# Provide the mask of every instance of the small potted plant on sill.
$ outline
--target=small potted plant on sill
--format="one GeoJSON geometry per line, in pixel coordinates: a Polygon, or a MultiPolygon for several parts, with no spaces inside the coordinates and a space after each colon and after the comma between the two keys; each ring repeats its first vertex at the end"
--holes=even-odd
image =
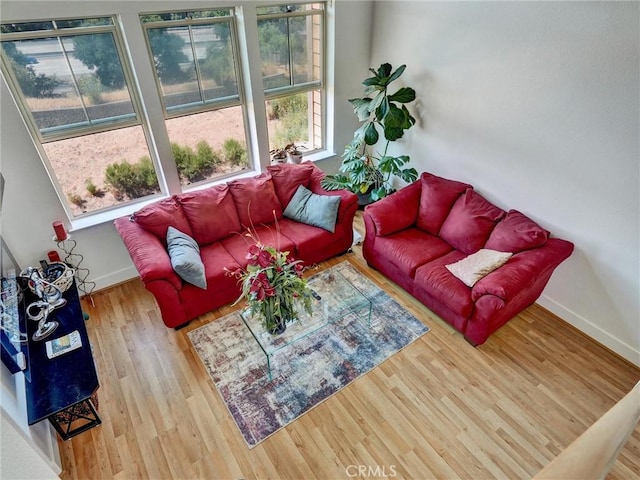
{"type": "Polygon", "coordinates": [[[387,153],[390,143],[401,138],[407,130],[415,124],[415,120],[405,105],[415,100],[415,90],[409,87],[402,87],[393,93],[389,93],[389,85],[401,76],[407,66],[403,65],[394,71],[390,64],[384,63],[377,70],[369,69],[374,75],[361,82],[365,87],[362,98],[348,99],[362,124],[354,133],[351,143],[347,145],[342,156],[342,162],[337,175],[327,175],[322,182],[322,187],[328,190],[347,189],[358,195],[361,206],[374,202],[394,192],[393,181],[395,176],[409,183],[417,179],[417,170],[405,166],[410,160],[408,155],[394,156],[387,153]],[[380,140],[383,145],[382,153],[373,149],[380,140]]]}
{"type": "Polygon", "coordinates": [[[287,153],[286,148],[276,148],[270,151],[271,159],[272,164],[286,163],[287,157],[287,153]]]}
{"type": "Polygon", "coordinates": [[[295,143],[290,143],[284,147],[287,157],[290,163],[298,164],[301,163],[303,154],[301,150],[304,146],[295,145],[295,143]]]}

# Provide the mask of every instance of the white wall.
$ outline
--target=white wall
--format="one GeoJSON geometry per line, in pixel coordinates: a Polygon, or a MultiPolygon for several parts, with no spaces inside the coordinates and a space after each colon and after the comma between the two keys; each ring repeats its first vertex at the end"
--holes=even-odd
{"type": "MultiPolygon", "coordinates": [[[[20,265],[37,265],[38,258],[46,258],[46,252],[56,246],[52,240],[53,232],[51,224],[54,220],[66,220],[62,207],[4,81],[0,81],[0,151],[1,167],[6,183],[2,223],[2,234],[20,265]]],[[[335,58],[335,88],[329,92],[335,99],[335,149],[339,154],[351,138],[351,133],[357,125],[346,99],[356,93],[359,80],[352,75],[352,71],[367,72],[369,53],[369,28],[371,16],[371,2],[340,2],[336,2],[336,27],[332,37],[337,46],[335,58]],[[354,23],[353,18],[362,19],[354,23]]],[[[119,2],[106,0],[101,2],[71,1],[36,1],[2,1],[3,21],[38,19],[53,17],[87,17],[92,15],[121,14],[125,22],[137,22],[137,12],[162,11],[170,8],[210,8],[215,1],[182,1],[173,3],[161,0],[145,2],[119,2]]],[[[78,241],[77,252],[85,256],[83,265],[91,270],[90,280],[96,281],[98,289],[135,277],[137,273],[112,223],[107,223],[73,232],[73,238],[78,241]]],[[[145,45],[131,45],[136,55],[146,55],[145,45]]],[[[337,161],[330,159],[318,165],[332,170],[337,161]]],[[[221,1],[217,3],[227,6],[233,2],[221,1]]]]}
{"type": "Polygon", "coordinates": [[[42,479],[57,478],[62,469],[57,440],[57,436],[49,422],[45,420],[29,427],[26,407],[24,377],[22,371],[12,376],[4,365],[0,365],[0,475],[2,479],[42,479]]]}
{"type": "Polygon", "coordinates": [[[498,206],[522,210],[557,236],[575,242],[575,253],[556,270],[539,303],[618,353],[640,366],[640,183],[640,68],[639,64],[640,4],[634,2],[375,2],[371,64],[408,64],[403,81],[417,90],[419,124],[397,148],[408,151],[417,169],[468,182],[498,206]]]}

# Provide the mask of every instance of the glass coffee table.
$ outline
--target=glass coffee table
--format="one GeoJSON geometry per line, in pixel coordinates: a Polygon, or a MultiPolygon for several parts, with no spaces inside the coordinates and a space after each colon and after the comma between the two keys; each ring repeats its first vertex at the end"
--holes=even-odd
{"type": "Polygon", "coordinates": [[[263,327],[260,315],[241,311],[241,318],[266,356],[269,380],[272,381],[272,357],[277,352],[308,336],[324,327],[348,316],[353,316],[365,323],[367,327],[371,327],[371,314],[372,302],[356,287],[336,269],[332,269],[313,276],[308,281],[308,285],[315,293],[312,303],[312,315],[307,314],[303,307],[299,309],[298,319],[288,324],[284,333],[277,335],[272,335],[263,327]]]}

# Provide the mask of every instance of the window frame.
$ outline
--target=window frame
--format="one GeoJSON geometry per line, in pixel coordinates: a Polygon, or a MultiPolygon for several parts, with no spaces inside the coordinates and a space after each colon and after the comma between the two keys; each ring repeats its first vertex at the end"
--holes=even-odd
{"type": "MultiPolygon", "coordinates": [[[[327,16],[328,1],[322,0],[315,2],[295,2],[290,5],[304,5],[321,4],[322,8],[315,10],[305,10],[288,12],[260,13],[256,12],[258,30],[260,20],[268,20],[286,18],[321,16],[321,26],[320,79],[309,82],[268,89],[264,87],[262,73],[260,77],[266,109],[266,102],[277,99],[304,93],[312,95],[314,91],[319,90],[321,99],[321,122],[320,127],[322,135],[321,145],[304,153],[308,156],[325,150],[327,146],[327,103],[327,50],[328,46],[327,37],[328,32],[327,23],[327,16]]],[[[287,4],[275,4],[257,7],[261,8],[277,7],[287,4]]],[[[292,60],[290,53],[289,62],[291,75],[293,75],[292,60]]],[[[260,50],[259,37],[257,46],[260,50]]]]}

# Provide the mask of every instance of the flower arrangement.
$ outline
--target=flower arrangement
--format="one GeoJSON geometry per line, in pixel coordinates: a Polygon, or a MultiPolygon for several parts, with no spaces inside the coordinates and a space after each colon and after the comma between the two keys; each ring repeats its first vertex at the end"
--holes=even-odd
{"type": "Polygon", "coordinates": [[[236,303],[242,299],[246,299],[244,310],[251,314],[260,314],[264,327],[272,334],[281,333],[285,330],[286,324],[297,318],[299,305],[303,307],[307,313],[311,314],[312,300],[312,293],[302,275],[304,268],[301,260],[296,260],[287,252],[283,252],[273,247],[267,246],[259,242],[249,247],[246,257],[248,261],[247,269],[238,269],[227,273],[236,277],[242,284],[242,293],[236,303]]]}

